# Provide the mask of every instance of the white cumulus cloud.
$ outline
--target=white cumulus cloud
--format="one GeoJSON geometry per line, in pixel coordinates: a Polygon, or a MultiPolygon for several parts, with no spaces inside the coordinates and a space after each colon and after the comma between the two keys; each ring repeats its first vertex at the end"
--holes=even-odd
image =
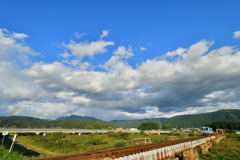
{"type": "Polygon", "coordinates": [[[109,30],[103,30],[101,36],[100,34],[100,39],[101,39],[108,36],[109,34],[109,30]]]}
{"type": "Polygon", "coordinates": [[[29,63],[29,60],[28,56],[31,55],[36,55],[37,53],[32,50],[31,47],[28,46],[20,40],[23,40],[28,37],[26,34],[20,33],[11,32],[6,29],[1,29],[0,27],[0,61],[12,61],[12,60],[24,62],[22,63],[27,64],[29,63]]]}
{"type": "Polygon", "coordinates": [[[237,39],[240,38],[240,31],[236,31],[233,33],[233,37],[237,39]]]}
{"type": "Polygon", "coordinates": [[[81,57],[88,56],[92,56],[96,54],[107,52],[106,46],[113,46],[114,44],[115,43],[111,41],[97,40],[98,41],[86,42],[82,42],[78,43],[74,41],[72,41],[69,43],[63,45],[69,50],[70,50],[73,55],[77,56],[83,58],[81,57]]]}
{"type": "Polygon", "coordinates": [[[142,51],[148,50],[146,49],[148,48],[143,47],[138,48],[142,51]]]}

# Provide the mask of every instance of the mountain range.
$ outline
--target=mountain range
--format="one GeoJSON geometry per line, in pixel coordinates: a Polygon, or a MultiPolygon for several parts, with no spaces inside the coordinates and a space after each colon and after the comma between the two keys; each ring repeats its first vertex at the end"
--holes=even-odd
{"type": "Polygon", "coordinates": [[[49,120],[23,116],[16,116],[0,117],[0,128],[6,127],[23,128],[72,128],[95,129],[99,129],[120,128],[118,127],[127,128],[134,128],[138,127],[141,123],[150,122],[154,122],[160,124],[161,126],[182,127],[199,127],[208,124],[212,122],[221,121],[240,122],[240,110],[234,109],[228,110],[221,110],[214,112],[204,113],[200,114],[184,115],[175,116],[170,118],[157,118],[147,119],[129,120],[125,120],[105,121],[99,120],[93,117],[81,116],[72,115],[67,117],[61,117],[55,120],[49,120]]]}
{"type": "Polygon", "coordinates": [[[94,120],[99,120],[94,117],[84,116],[71,115],[69,116],[68,116],[57,118],[57,120],[62,120],[75,119],[81,119],[94,120]]]}
{"type": "Polygon", "coordinates": [[[240,122],[240,110],[234,109],[231,109],[227,110],[221,110],[213,112],[197,114],[186,115],[182,115],[176,116],[169,118],[160,118],[162,119],[157,118],[147,119],[135,120],[119,121],[115,121],[111,122],[113,126],[118,127],[128,127],[126,128],[133,127],[138,127],[141,123],[148,122],[154,122],[159,124],[163,126],[182,127],[200,127],[204,125],[206,125],[212,122],[221,121],[240,122]]]}

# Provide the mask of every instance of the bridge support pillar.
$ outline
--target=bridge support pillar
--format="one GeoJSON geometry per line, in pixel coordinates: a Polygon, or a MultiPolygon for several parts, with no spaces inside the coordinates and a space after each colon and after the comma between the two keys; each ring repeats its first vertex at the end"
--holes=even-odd
{"type": "Polygon", "coordinates": [[[212,146],[212,142],[210,141],[208,142],[207,142],[201,145],[199,145],[200,148],[202,153],[205,154],[208,152],[209,148],[213,147],[212,146]]]}
{"type": "Polygon", "coordinates": [[[184,160],[199,160],[199,156],[197,150],[193,148],[192,148],[190,149],[189,149],[183,152],[183,156],[184,160]]]}
{"type": "Polygon", "coordinates": [[[213,143],[217,144],[224,138],[226,137],[224,136],[220,136],[222,137],[215,138],[213,141],[213,143]]]}

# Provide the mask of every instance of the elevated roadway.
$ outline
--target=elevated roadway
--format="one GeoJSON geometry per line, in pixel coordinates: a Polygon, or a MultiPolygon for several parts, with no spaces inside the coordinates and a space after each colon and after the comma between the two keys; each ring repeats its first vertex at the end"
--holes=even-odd
{"type": "MultiPolygon", "coordinates": [[[[66,133],[80,134],[83,133],[100,133],[117,132],[136,133],[140,133],[140,131],[138,130],[125,129],[121,130],[102,129],[49,129],[27,128],[21,128],[23,129],[17,128],[0,128],[0,133],[6,132],[15,134],[22,133],[34,133],[38,134],[45,133],[55,133],[59,132],[66,133]]],[[[156,130],[152,130],[150,131],[145,131],[145,133],[150,133],[148,134],[155,133],[159,134],[166,133],[170,133],[171,131],[156,130]]]]}

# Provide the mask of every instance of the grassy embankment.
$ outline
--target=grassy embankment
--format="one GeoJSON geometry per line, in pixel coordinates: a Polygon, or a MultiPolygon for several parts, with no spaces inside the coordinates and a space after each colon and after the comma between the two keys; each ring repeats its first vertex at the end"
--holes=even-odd
{"type": "MultiPolygon", "coordinates": [[[[44,137],[45,136],[37,135],[19,136],[18,141],[28,147],[46,155],[54,155],[66,153],[83,152],[96,150],[109,147],[112,148],[130,146],[129,140],[142,137],[146,138],[150,138],[154,142],[159,142],[168,139],[170,135],[161,135],[129,134],[120,133],[116,134],[112,133],[104,134],[99,134],[75,135],[58,133],[56,134],[48,134],[44,137]]],[[[208,154],[204,155],[200,154],[200,160],[235,160],[239,159],[240,155],[240,135],[232,134],[228,134],[226,138],[222,140],[219,144],[216,144],[210,149],[208,154]]],[[[15,152],[10,153],[4,148],[0,146],[0,159],[9,160],[18,160],[26,158],[20,154],[15,152]]],[[[174,134],[176,138],[182,138],[188,136],[187,134],[174,134]]]]}
{"type": "Polygon", "coordinates": [[[0,159],[3,160],[20,160],[25,158],[27,158],[18,153],[14,152],[9,153],[7,149],[1,146],[0,147],[0,159]]]}
{"type": "MultiPolygon", "coordinates": [[[[44,155],[53,155],[69,153],[84,152],[97,150],[107,148],[112,148],[123,147],[133,145],[129,141],[136,138],[150,138],[152,142],[159,142],[164,141],[168,139],[169,141],[169,135],[145,134],[138,134],[118,133],[96,134],[89,134],[77,135],[58,133],[48,134],[45,136],[39,135],[35,135],[19,136],[17,141],[25,146],[44,155]]],[[[175,134],[175,138],[182,138],[188,136],[187,134],[175,134]]]]}
{"type": "Polygon", "coordinates": [[[208,154],[204,155],[200,154],[200,159],[203,160],[239,160],[240,158],[240,135],[232,134],[228,134],[225,139],[224,139],[218,144],[216,144],[210,149],[208,154]]]}

